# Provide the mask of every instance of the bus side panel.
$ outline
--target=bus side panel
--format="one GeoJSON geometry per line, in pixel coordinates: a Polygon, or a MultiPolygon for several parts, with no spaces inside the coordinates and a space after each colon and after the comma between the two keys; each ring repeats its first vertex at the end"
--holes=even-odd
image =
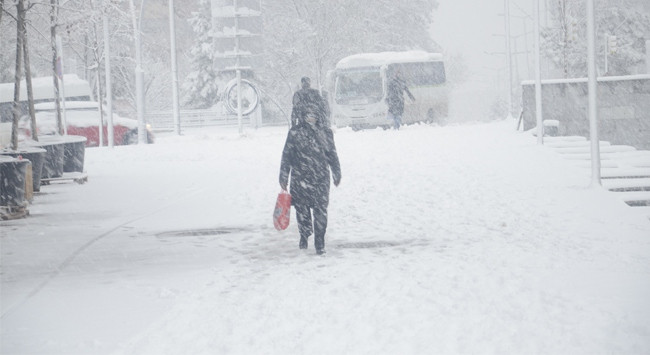
{"type": "Polygon", "coordinates": [[[446,118],[448,113],[448,93],[445,85],[432,86],[408,88],[416,99],[414,103],[410,98],[405,97],[405,110],[402,119],[403,123],[429,122],[442,123],[442,119],[446,118]]]}

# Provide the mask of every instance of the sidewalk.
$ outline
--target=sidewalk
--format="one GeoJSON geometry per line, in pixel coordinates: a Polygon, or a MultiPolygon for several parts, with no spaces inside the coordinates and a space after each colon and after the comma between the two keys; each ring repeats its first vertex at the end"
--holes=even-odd
{"type": "Polygon", "coordinates": [[[524,353],[645,353],[650,351],[650,286],[650,220],[604,189],[589,189],[590,176],[572,161],[563,159],[548,147],[537,146],[533,136],[513,130],[509,121],[461,126],[408,126],[398,131],[340,129],[334,134],[344,176],[339,188],[332,187],[325,257],[315,256],[311,237],[309,250],[300,252],[294,214],[288,231],[278,232],[272,226],[271,213],[279,187],[277,173],[287,128],[273,127],[247,131],[245,138],[228,129],[187,131],[183,137],[161,135],[153,145],[87,149],[86,158],[87,184],[52,184],[35,197],[29,218],[0,223],[2,278],[1,354],[37,353],[100,354],[297,353],[524,353]]]}

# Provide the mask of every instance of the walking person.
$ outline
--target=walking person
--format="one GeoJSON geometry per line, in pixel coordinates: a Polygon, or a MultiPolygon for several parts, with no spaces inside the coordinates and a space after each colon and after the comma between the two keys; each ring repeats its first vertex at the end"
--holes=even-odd
{"type": "Polygon", "coordinates": [[[391,79],[388,84],[387,91],[386,102],[388,106],[388,111],[387,118],[394,121],[394,129],[399,130],[404,109],[404,93],[405,91],[412,101],[416,100],[409,90],[405,82],[402,80],[400,71],[396,70],[393,74],[391,79]]]}
{"type": "Polygon", "coordinates": [[[292,126],[298,124],[299,120],[306,117],[310,114],[324,118],[322,122],[326,122],[326,117],[329,113],[329,109],[325,101],[320,94],[318,90],[311,88],[310,82],[310,78],[304,76],[301,80],[301,89],[295,92],[293,96],[293,106],[291,116],[292,126]]]}
{"type": "MultiPolygon", "coordinates": [[[[292,115],[292,121],[296,120],[288,133],[282,155],[279,179],[281,189],[286,190],[290,180],[290,191],[292,198],[292,204],[295,208],[300,237],[299,244],[299,249],[308,249],[308,237],[314,233],[314,244],[317,254],[321,255],[325,253],[325,234],[327,229],[330,182],[330,171],[335,186],[339,185],[341,178],[341,169],[334,141],[332,130],[325,125],[325,112],[322,108],[322,99],[316,90],[311,91],[298,91],[294,96],[294,105],[292,115]],[[307,92],[311,94],[302,95],[307,92]]],[[[303,90],[306,82],[309,90],[309,78],[303,78],[303,90]]]]}

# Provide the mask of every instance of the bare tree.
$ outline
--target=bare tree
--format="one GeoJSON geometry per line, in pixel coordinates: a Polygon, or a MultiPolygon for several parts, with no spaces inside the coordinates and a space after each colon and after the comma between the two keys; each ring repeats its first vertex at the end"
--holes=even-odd
{"type": "Polygon", "coordinates": [[[38,141],[38,139],[34,105],[32,78],[29,51],[28,39],[25,22],[23,18],[23,23],[24,27],[23,32],[22,46],[25,71],[25,77],[27,93],[28,108],[30,119],[31,135],[33,140],[38,141]]]}
{"type": "MultiPolygon", "coordinates": [[[[628,0],[603,0],[596,3],[597,59],[604,75],[604,67],[605,55],[609,60],[608,75],[623,75],[633,73],[635,67],[642,66],[644,49],[644,35],[650,31],[650,16],[640,3],[628,0]],[[606,39],[610,35],[617,36],[618,50],[614,53],[606,53],[609,49],[605,47],[606,39]]],[[[560,70],[563,77],[582,77],[587,75],[586,18],[584,2],[580,0],[559,0],[550,8],[551,24],[541,32],[543,53],[555,67],[560,70]]]]}
{"type": "Polygon", "coordinates": [[[333,68],[338,60],[347,55],[363,52],[418,49],[434,51],[439,48],[431,38],[428,30],[437,1],[433,0],[414,0],[406,2],[397,2],[393,0],[369,0],[365,1],[347,0],[279,0],[265,3],[265,54],[267,61],[267,71],[262,74],[263,84],[268,87],[264,90],[285,97],[277,101],[286,101],[301,76],[311,76],[319,87],[324,86],[327,70],[333,68]]]}
{"type": "Polygon", "coordinates": [[[14,99],[12,108],[13,116],[11,143],[11,148],[16,151],[18,147],[18,126],[21,113],[20,104],[20,85],[23,66],[22,68],[23,60],[23,43],[25,36],[25,13],[24,0],[17,0],[16,6],[17,12],[16,16],[17,20],[16,53],[15,75],[14,80],[14,99]]]}
{"type": "Polygon", "coordinates": [[[63,125],[61,109],[61,101],[59,83],[57,69],[62,64],[58,63],[59,57],[57,46],[57,34],[58,8],[58,0],[50,0],[51,8],[50,17],[51,21],[50,24],[51,42],[52,64],[52,75],[55,98],[55,104],[57,123],[57,132],[62,135],[65,131],[63,125]]]}

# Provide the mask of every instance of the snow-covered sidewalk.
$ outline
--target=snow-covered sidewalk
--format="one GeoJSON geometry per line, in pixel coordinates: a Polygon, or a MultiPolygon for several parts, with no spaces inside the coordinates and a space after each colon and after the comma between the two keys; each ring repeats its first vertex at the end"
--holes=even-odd
{"type": "Polygon", "coordinates": [[[277,192],[280,156],[286,133],[284,126],[249,131],[241,138],[234,129],[217,128],[159,137],[155,145],[88,149],[85,154],[89,183],[43,186],[26,219],[0,223],[2,258],[2,354],[174,354],[511,353],[649,353],[650,343],[650,220],[603,189],[590,188],[587,172],[550,149],[537,145],[533,136],[513,130],[511,121],[450,127],[410,126],[398,131],[337,131],[335,136],[344,175],[340,186],[332,189],[326,256],[315,256],[311,238],[309,251],[299,251],[295,215],[287,232],[276,232],[270,219],[277,192]]]}

